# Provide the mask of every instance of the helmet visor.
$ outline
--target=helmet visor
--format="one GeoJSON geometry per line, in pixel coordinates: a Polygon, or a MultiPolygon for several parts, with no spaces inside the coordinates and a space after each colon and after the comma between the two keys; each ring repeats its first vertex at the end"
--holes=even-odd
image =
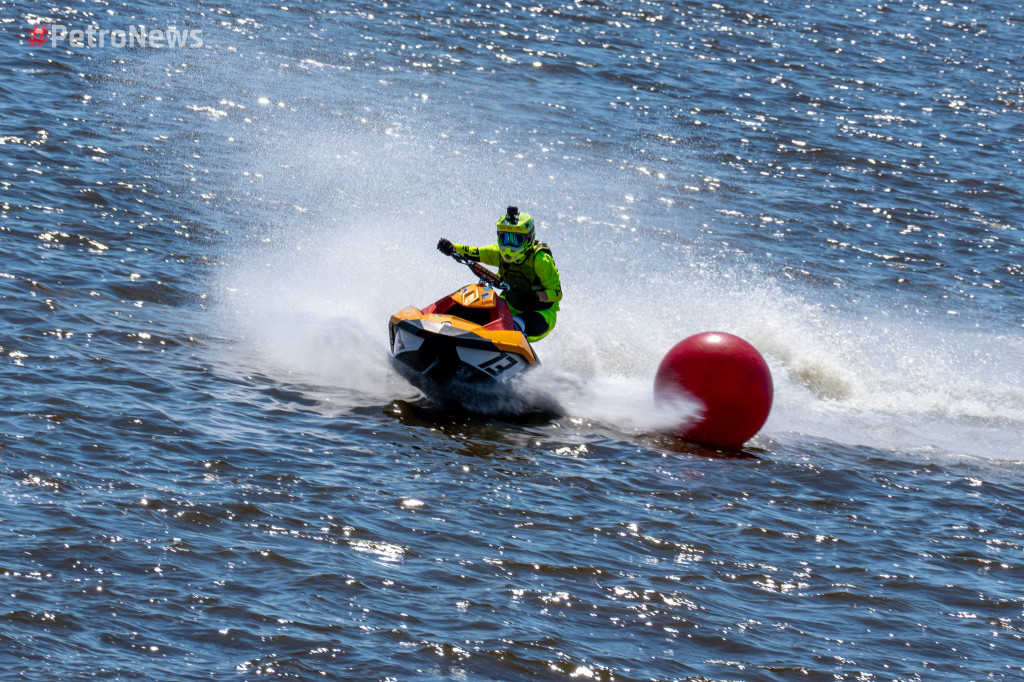
{"type": "Polygon", "coordinates": [[[521,248],[525,243],[527,236],[526,234],[513,232],[498,231],[498,242],[499,246],[504,247],[521,248]]]}

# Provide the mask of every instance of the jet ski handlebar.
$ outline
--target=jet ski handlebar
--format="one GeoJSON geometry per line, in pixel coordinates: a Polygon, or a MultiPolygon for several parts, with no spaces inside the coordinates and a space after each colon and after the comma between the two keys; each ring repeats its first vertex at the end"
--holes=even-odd
{"type": "Polygon", "coordinates": [[[498,289],[505,291],[509,290],[509,285],[498,275],[480,263],[458,253],[449,254],[454,260],[467,266],[479,278],[481,282],[498,289]]]}

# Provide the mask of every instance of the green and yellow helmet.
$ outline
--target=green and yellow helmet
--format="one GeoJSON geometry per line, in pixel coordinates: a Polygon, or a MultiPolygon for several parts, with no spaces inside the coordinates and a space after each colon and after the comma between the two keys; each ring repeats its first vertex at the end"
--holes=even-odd
{"type": "Polygon", "coordinates": [[[506,213],[497,222],[498,245],[501,257],[507,263],[518,263],[524,261],[535,242],[534,220],[528,213],[519,213],[517,206],[509,206],[506,213]]]}

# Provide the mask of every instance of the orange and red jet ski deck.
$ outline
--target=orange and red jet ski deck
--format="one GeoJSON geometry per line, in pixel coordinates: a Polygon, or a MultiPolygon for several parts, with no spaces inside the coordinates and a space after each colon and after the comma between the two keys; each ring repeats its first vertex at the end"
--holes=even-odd
{"type": "Polygon", "coordinates": [[[510,309],[493,288],[479,284],[470,284],[456,292],[420,309],[410,306],[391,316],[389,324],[391,353],[395,367],[412,384],[429,395],[452,384],[470,383],[475,384],[505,381],[538,364],[538,360],[525,335],[514,327],[510,309]]]}

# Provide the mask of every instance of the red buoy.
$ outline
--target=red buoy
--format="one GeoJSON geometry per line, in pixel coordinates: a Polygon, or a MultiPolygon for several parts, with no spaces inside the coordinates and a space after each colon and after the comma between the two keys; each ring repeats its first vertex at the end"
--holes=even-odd
{"type": "Polygon", "coordinates": [[[669,400],[687,394],[700,402],[705,409],[697,423],[682,425],[673,433],[681,438],[714,445],[737,448],[753,436],[764,424],[770,411],[773,397],[773,384],[770,371],[763,357],[752,345],[737,336],[723,332],[704,332],[687,338],[675,345],[665,356],[657,370],[654,389],[657,400],[669,400]]]}

